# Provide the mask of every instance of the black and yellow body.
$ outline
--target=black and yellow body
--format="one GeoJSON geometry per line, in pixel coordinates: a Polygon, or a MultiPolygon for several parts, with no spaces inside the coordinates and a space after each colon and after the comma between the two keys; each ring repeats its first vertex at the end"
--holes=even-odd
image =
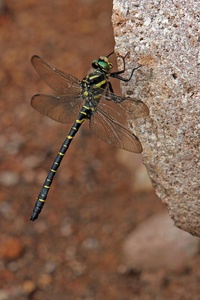
{"type": "Polygon", "coordinates": [[[137,137],[124,126],[124,122],[127,124],[126,118],[135,118],[147,116],[149,112],[148,108],[142,101],[125,97],[116,96],[113,92],[112,86],[108,77],[116,78],[123,81],[128,81],[132,78],[133,73],[138,67],[132,70],[130,77],[127,80],[119,75],[125,71],[125,59],[123,56],[124,69],[121,71],[111,73],[112,65],[108,59],[109,56],[102,56],[97,60],[93,60],[92,65],[94,71],[84,77],[82,81],[71,75],[58,70],[53,67],[37,56],[32,56],[32,64],[43,80],[60,95],[56,96],[38,94],[32,97],[31,104],[36,110],[61,123],[70,123],[76,118],[67,137],[59,151],[52,165],[44,183],[41,191],[36,201],[34,209],[30,220],[35,221],[40,213],[43,207],[56,172],[73,138],[78,131],[80,127],[85,120],[89,120],[91,130],[99,137],[106,142],[117,147],[122,148],[128,151],[139,153],[142,152],[142,147],[137,137]],[[109,101],[115,103],[116,108],[109,105],[109,101]]]}
{"type": "Polygon", "coordinates": [[[66,139],[62,145],[52,165],[44,183],[35,205],[31,218],[32,222],[33,221],[37,218],[43,207],[49,191],[52,182],[55,175],[66,152],[70,145],[73,138],[77,132],[80,127],[86,119],[90,118],[91,110],[88,106],[84,105],[81,110],[79,114],[77,119],[71,128],[71,129],[66,139]]]}

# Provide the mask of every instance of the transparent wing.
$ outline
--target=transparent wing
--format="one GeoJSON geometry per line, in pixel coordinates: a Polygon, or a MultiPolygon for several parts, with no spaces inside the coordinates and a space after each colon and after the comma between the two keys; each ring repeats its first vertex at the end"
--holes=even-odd
{"type": "Polygon", "coordinates": [[[148,116],[149,114],[149,109],[147,105],[140,100],[133,98],[127,97],[123,99],[123,102],[119,103],[118,104],[121,109],[125,111],[129,119],[143,118],[148,116]]]}
{"type": "Polygon", "coordinates": [[[149,109],[146,104],[142,102],[142,101],[135,98],[128,97],[118,96],[110,92],[106,93],[104,92],[102,96],[106,101],[104,103],[105,107],[108,103],[114,103],[115,109],[115,110],[123,112],[123,113],[128,119],[132,119],[141,118],[145,117],[149,115],[149,109]]]}
{"type": "Polygon", "coordinates": [[[69,93],[70,91],[71,95],[73,92],[76,96],[80,91],[80,81],[75,77],[69,74],[63,72],[53,67],[38,56],[36,55],[31,58],[32,65],[40,76],[45,82],[48,86],[58,93],[63,94],[69,93]]]}
{"type": "Polygon", "coordinates": [[[90,120],[90,127],[93,133],[94,133],[101,139],[107,143],[130,152],[141,153],[142,151],[142,147],[140,142],[137,137],[122,125],[117,122],[116,119],[114,119],[104,111],[99,108],[98,108],[96,112],[92,116],[90,120]]]}
{"type": "Polygon", "coordinates": [[[74,94],[70,94],[57,96],[41,94],[37,94],[32,97],[31,102],[32,107],[41,113],[51,118],[52,119],[61,123],[71,123],[75,121],[82,106],[82,102],[83,100],[81,96],[82,95],[79,95],[75,97],[74,94]]]}

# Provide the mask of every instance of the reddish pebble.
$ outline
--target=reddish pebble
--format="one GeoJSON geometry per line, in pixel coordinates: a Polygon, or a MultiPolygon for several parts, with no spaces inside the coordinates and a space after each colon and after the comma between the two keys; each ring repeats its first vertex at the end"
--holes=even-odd
{"type": "Polygon", "coordinates": [[[9,260],[13,260],[19,258],[24,250],[24,247],[22,243],[18,238],[11,237],[3,241],[2,242],[0,246],[0,256],[2,259],[9,260]]]}

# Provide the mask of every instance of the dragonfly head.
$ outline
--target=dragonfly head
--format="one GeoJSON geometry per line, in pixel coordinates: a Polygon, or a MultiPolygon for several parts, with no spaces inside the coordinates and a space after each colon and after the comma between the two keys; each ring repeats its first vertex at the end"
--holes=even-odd
{"type": "Polygon", "coordinates": [[[98,69],[106,73],[110,73],[109,72],[113,67],[113,65],[109,62],[108,58],[104,56],[100,56],[96,61],[95,59],[92,63],[92,67],[95,69],[98,69]]]}

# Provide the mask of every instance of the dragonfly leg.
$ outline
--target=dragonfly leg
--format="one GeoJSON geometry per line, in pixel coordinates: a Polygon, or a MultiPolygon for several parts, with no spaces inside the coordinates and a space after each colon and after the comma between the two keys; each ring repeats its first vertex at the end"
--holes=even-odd
{"type": "Polygon", "coordinates": [[[124,72],[123,70],[123,72],[119,71],[121,73],[115,72],[110,74],[110,75],[112,78],[116,78],[122,81],[126,82],[130,81],[133,75],[133,74],[135,71],[136,70],[142,66],[140,64],[139,66],[133,69],[132,70],[132,71],[129,78],[122,78],[124,77],[117,75],[124,72]]]}
{"type": "Polygon", "coordinates": [[[115,103],[120,102],[123,100],[120,101],[116,98],[120,98],[114,94],[114,92],[111,82],[108,82],[108,85],[105,92],[105,97],[107,101],[114,101],[115,103]]]}
{"type": "Polygon", "coordinates": [[[118,75],[121,74],[125,72],[126,68],[126,64],[125,59],[129,53],[128,51],[124,57],[121,57],[123,62],[123,69],[119,71],[111,73],[110,72],[110,76],[113,78],[116,78],[122,81],[126,82],[130,81],[133,75],[133,74],[135,71],[136,70],[142,66],[140,65],[133,69],[132,70],[130,75],[129,78],[125,78],[121,76],[118,75]]]}
{"type": "Polygon", "coordinates": [[[111,53],[106,56],[107,58],[113,54],[114,54],[114,49],[111,53]]]}

